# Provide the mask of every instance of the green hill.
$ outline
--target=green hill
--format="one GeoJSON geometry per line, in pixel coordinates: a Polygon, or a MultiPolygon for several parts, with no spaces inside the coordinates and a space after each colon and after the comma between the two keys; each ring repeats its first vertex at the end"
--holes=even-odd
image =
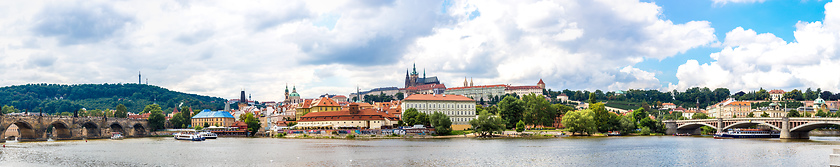
{"type": "Polygon", "coordinates": [[[51,114],[65,112],[72,113],[82,108],[90,110],[98,109],[102,110],[107,109],[115,109],[118,104],[122,104],[126,106],[129,112],[137,113],[142,111],[146,105],[156,103],[160,105],[164,112],[170,112],[176,107],[183,102],[183,105],[191,106],[194,110],[199,109],[209,109],[214,110],[223,109],[225,100],[221,98],[172,91],[167,89],[152,85],[138,84],[109,84],[88,84],[70,85],[48,84],[33,84],[10,86],[0,88],[0,105],[4,105],[13,106],[21,112],[27,111],[32,112],[42,112],[51,114]]]}

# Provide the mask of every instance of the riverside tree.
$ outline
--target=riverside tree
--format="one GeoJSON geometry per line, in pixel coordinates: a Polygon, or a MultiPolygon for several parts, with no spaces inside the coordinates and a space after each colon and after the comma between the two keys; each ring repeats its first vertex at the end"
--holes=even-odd
{"type": "Polygon", "coordinates": [[[247,124],[247,130],[250,131],[249,136],[254,136],[258,131],[261,127],[261,125],[259,119],[258,119],[251,113],[249,112],[247,113],[241,116],[245,116],[239,119],[247,124]]]}
{"type": "Polygon", "coordinates": [[[159,105],[155,104],[150,104],[152,105],[147,105],[144,110],[150,113],[150,115],[148,119],[149,125],[152,131],[163,129],[164,129],[165,117],[162,113],[161,107],[159,105]]]}
{"type": "Polygon", "coordinates": [[[418,125],[431,125],[429,118],[425,113],[421,113],[414,108],[408,108],[404,114],[403,112],[403,119],[405,124],[409,126],[418,125]]]}
{"type": "Polygon", "coordinates": [[[516,125],[516,132],[523,132],[525,129],[525,124],[521,119],[516,125]]]}
{"type": "Polygon", "coordinates": [[[594,112],[589,109],[584,110],[580,110],[567,112],[562,119],[562,123],[567,130],[573,133],[579,133],[581,134],[586,133],[587,135],[593,133],[597,131],[597,125],[594,120],[594,112]]]}
{"type": "Polygon", "coordinates": [[[514,128],[515,124],[522,119],[525,111],[525,103],[514,95],[508,95],[510,96],[505,96],[503,100],[499,103],[499,107],[501,119],[505,120],[506,129],[514,128]]]}
{"type": "Polygon", "coordinates": [[[489,114],[486,110],[479,113],[478,118],[470,121],[470,124],[477,134],[482,137],[486,137],[491,135],[495,132],[501,133],[505,129],[504,121],[498,116],[489,114]]]}
{"type": "Polygon", "coordinates": [[[451,126],[452,122],[451,123],[450,117],[440,112],[435,112],[430,116],[430,121],[431,125],[435,128],[436,133],[439,135],[445,135],[449,134],[452,130],[451,126]]]}
{"type": "Polygon", "coordinates": [[[536,127],[537,125],[541,125],[547,127],[552,126],[555,117],[557,112],[556,110],[543,96],[534,94],[523,95],[523,97],[525,104],[525,112],[522,121],[527,125],[532,125],[532,127],[536,127]]]}

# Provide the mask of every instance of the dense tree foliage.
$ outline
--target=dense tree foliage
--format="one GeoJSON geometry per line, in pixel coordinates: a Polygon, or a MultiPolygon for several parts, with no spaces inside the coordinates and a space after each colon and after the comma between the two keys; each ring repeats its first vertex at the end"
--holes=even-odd
{"type": "Polygon", "coordinates": [[[525,129],[525,125],[524,121],[520,120],[516,125],[516,129],[515,127],[516,132],[523,132],[525,129]]]}
{"type": "Polygon", "coordinates": [[[567,112],[562,119],[562,123],[564,127],[566,127],[569,132],[582,134],[586,133],[587,135],[593,133],[597,131],[597,124],[594,119],[595,113],[591,110],[587,109],[585,110],[580,110],[567,112]]]}
{"type": "Polygon", "coordinates": [[[427,114],[419,112],[414,108],[408,108],[403,114],[403,115],[402,119],[406,125],[410,126],[417,125],[423,125],[427,126],[431,125],[431,123],[427,114]]]}
{"type": "Polygon", "coordinates": [[[383,93],[378,94],[380,95],[364,95],[363,100],[368,103],[381,102],[388,102],[393,100],[396,99],[394,96],[390,96],[383,93]]]}
{"type": "Polygon", "coordinates": [[[0,105],[4,105],[13,106],[21,110],[34,111],[43,111],[44,113],[55,114],[64,112],[72,113],[82,108],[90,110],[98,109],[102,110],[112,108],[120,104],[124,105],[128,112],[139,112],[147,105],[155,103],[169,111],[183,102],[187,105],[214,110],[223,108],[225,100],[221,98],[182,93],[151,85],[139,84],[90,84],[70,85],[48,84],[28,84],[26,85],[11,86],[0,88],[0,105]]]}
{"type": "Polygon", "coordinates": [[[511,129],[515,127],[515,124],[523,118],[525,111],[525,102],[513,96],[507,96],[499,103],[499,107],[501,119],[503,119],[505,123],[506,129],[511,129]]]}
{"type": "Polygon", "coordinates": [[[498,116],[489,114],[486,110],[479,113],[478,118],[471,120],[470,124],[474,130],[475,133],[482,137],[486,137],[491,135],[494,133],[502,133],[505,128],[504,121],[498,116]]]}
{"type": "Polygon", "coordinates": [[[439,135],[445,135],[449,134],[452,130],[451,125],[452,123],[450,117],[445,114],[441,112],[434,112],[430,117],[430,124],[435,128],[435,132],[439,135]]]}
{"type": "Polygon", "coordinates": [[[557,115],[557,109],[541,95],[532,94],[528,94],[523,96],[525,107],[525,111],[522,119],[526,125],[530,125],[535,126],[539,125],[549,127],[554,123],[554,119],[557,115]]]}
{"type": "Polygon", "coordinates": [[[255,117],[253,113],[247,112],[247,113],[240,116],[244,116],[244,117],[240,119],[247,124],[247,130],[250,131],[249,136],[253,136],[260,130],[261,126],[259,119],[255,117]]]}
{"type": "Polygon", "coordinates": [[[128,110],[126,106],[122,104],[120,104],[116,106],[116,110],[114,114],[114,117],[123,118],[127,118],[127,116],[128,110]]]}
{"type": "Polygon", "coordinates": [[[150,104],[152,105],[148,105],[147,104],[143,111],[147,111],[151,113],[148,119],[148,123],[150,127],[150,130],[153,131],[157,130],[164,129],[165,121],[165,117],[162,113],[162,111],[159,105],[155,104],[150,104]]]}
{"type": "Polygon", "coordinates": [[[711,105],[724,100],[730,96],[730,91],[726,88],[718,88],[714,89],[694,87],[681,92],[675,90],[670,92],[663,92],[656,90],[639,90],[631,89],[622,93],[612,92],[604,92],[600,90],[595,90],[594,92],[584,91],[572,91],[568,89],[556,92],[549,89],[546,91],[551,98],[561,94],[566,94],[570,100],[579,101],[588,101],[591,93],[597,101],[624,102],[623,105],[632,105],[624,108],[628,108],[643,107],[647,109],[651,108],[643,106],[642,103],[646,103],[650,106],[660,108],[662,103],[673,103],[679,106],[693,107],[697,106],[704,107],[711,105]]]}

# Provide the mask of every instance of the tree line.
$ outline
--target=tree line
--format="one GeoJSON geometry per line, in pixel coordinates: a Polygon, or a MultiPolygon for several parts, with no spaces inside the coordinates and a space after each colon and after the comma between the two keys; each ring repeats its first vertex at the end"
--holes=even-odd
{"type": "Polygon", "coordinates": [[[12,106],[20,112],[28,112],[32,113],[41,112],[48,114],[72,113],[84,108],[90,111],[94,110],[109,111],[119,104],[124,105],[128,111],[135,112],[143,111],[146,105],[157,104],[165,109],[162,111],[171,111],[180,105],[186,105],[215,110],[224,108],[225,99],[214,97],[177,92],[156,86],[141,84],[105,84],[84,84],[72,85],[50,84],[33,84],[10,86],[0,88],[0,105],[8,106],[12,106]]]}

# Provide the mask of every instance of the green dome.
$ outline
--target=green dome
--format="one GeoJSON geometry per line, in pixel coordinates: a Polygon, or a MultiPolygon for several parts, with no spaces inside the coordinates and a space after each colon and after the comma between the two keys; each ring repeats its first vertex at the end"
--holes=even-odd
{"type": "Polygon", "coordinates": [[[300,95],[298,93],[294,92],[290,94],[290,97],[300,97],[300,95]]]}
{"type": "Polygon", "coordinates": [[[825,104],[825,101],[821,98],[817,98],[814,102],[814,104],[825,104]]]}

